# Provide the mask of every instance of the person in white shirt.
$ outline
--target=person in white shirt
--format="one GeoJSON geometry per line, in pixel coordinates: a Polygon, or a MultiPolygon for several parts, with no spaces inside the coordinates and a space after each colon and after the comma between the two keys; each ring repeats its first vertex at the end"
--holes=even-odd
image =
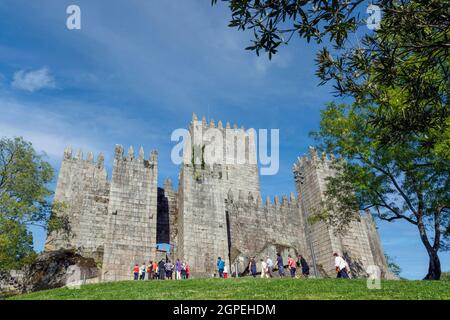
{"type": "Polygon", "coordinates": [[[261,259],[261,278],[269,278],[268,271],[267,262],[263,259],[261,259]]]}
{"type": "Polygon", "coordinates": [[[273,268],[273,262],[270,258],[269,256],[266,257],[267,271],[268,275],[271,279],[273,276],[272,272],[273,268]]]}
{"type": "Polygon", "coordinates": [[[340,256],[336,253],[332,254],[335,258],[335,266],[337,274],[337,278],[349,278],[347,271],[347,262],[340,256]]]}
{"type": "Polygon", "coordinates": [[[146,265],[144,261],[142,265],[140,268],[140,280],[145,280],[146,272],[146,265]]]}

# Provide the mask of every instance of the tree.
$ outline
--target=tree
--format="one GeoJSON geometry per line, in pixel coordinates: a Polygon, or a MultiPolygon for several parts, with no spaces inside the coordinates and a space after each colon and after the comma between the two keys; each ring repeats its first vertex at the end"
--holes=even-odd
{"type": "Polygon", "coordinates": [[[50,198],[52,191],[47,187],[53,177],[53,170],[50,164],[43,160],[44,156],[37,153],[33,148],[31,143],[25,141],[21,138],[8,139],[3,137],[0,141],[0,263],[0,269],[7,269],[19,268],[30,261],[34,257],[33,242],[32,236],[26,227],[33,225],[47,228],[51,210],[50,198]]]}
{"type": "Polygon", "coordinates": [[[322,220],[335,227],[337,232],[344,232],[352,220],[359,219],[359,215],[355,214],[355,208],[362,211],[369,210],[380,219],[390,221],[403,220],[416,226],[420,238],[429,256],[429,268],[425,279],[439,279],[441,270],[438,252],[449,248],[450,206],[450,161],[439,157],[431,153],[419,143],[420,137],[411,135],[408,140],[401,144],[383,145],[380,139],[383,129],[369,122],[368,117],[373,113],[375,108],[367,104],[361,105],[355,103],[351,105],[341,104],[331,104],[322,112],[320,130],[313,135],[327,152],[340,155],[340,159],[333,165],[337,175],[327,179],[326,201],[324,201],[321,211],[315,213],[315,218],[322,220]]]}
{"type": "Polygon", "coordinates": [[[322,42],[327,39],[332,48],[323,48],[317,55],[317,75],[323,84],[332,82],[337,95],[348,99],[355,104],[337,106],[333,104],[322,114],[321,131],[315,135],[324,144],[324,148],[345,160],[337,163],[338,177],[327,182],[328,202],[324,204],[324,211],[317,214],[316,218],[324,220],[336,227],[338,232],[343,231],[352,219],[358,219],[354,208],[370,208],[379,218],[389,221],[404,220],[415,225],[430,258],[429,269],[425,279],[438,279],[441,273],[438,251],[447,249],[450,232],[449,215],[450,108],[448,103],[450,50],[450,0],[380,0],[371,2],[382,10],[383,16],[379,29],[373,32],[361,30],[365,24],[359,13],[367,8],[367,1],[301,0],[224,0],[229,6],[232,16],[230,27],[253,31],[252,45],[247,48],[256,52],[265,51],[270,58],[296,34],[308,41],[322,42]],[[348,37],[358,37],[362,32],[365,36],[353,46],[348,37]]]}
{"type": "MultiPolygon", "coordinates": [[[[364,1],[363,0],[343,1],[305,0],[221,0],[228,4],[232,16],[229,26],[242,30],[248,29],[253,31],[252,45],[245,49],[254,50],[258,55],[261,50],[267,52],[270,58],[278,52],[278,47],[282,44],[287,44],[296,33],[309,42],[312,39],[318,43],[322,42],[326,36],[339,47],[343,46],[350,32],[355,31],[361,21],[358,17],[356,10],[364,1]]],[[[216,4],[218,0],[212,0],[212,5],[216,4]]]]}
{"type": "MultiPolygon", "coordinates": [[[[385,129],[383,143],[402,143],[404,135],[424,133],[421,143],[427,146],[431,152],[443,157],[450,157],[448,150],[450,145],[450,111],[448,99],[449,88],[450,12],[450,0],[388,0],[370,1],[382,11],[383,15],[379,29],[374,32],[368,30],[360,12],[367,10],[368,1],[356,0],[341,1],[327,0],[222,0],[229,5],[231,13],[230,27],[253,31],[252,45],[245,49],[254,51],[259,55],[260,51],[266,51],[270,59],[278,52],[280,45],[289,43],[296,33],[302,38],[320,43],[327,39],[332,48],[324,48],[317,54],[317,74],[323,84],[332,81],[337,95],[353,98],[357,101],[370,99],[378,107],[368,120],[385,129]],[[349,39],[359,38],[359,34],[365,34],[356,46],[349,39]],[[397,89],[394,98],[391,93],[393,88],[397,89]],[[395,98],[397,104],[390,103],[395,98]]],[[[211,2],[216,5],[217,0],[211,2]]]]}
{"type": "Polygon", "coordinates": [[[333,55],[325,48],[319,52],[317,62],[319,67],[317,73],[323,84],[333,80],[335,89],[339,95],[352,98],[357,102],[368,100],[377,107],[367,120],[377,126],[384,128],[380,137],[382,144],[402,143],[408,140],[410,134],[420,136],[419,144],[441,157],[450,157],[449,149],[450,109],[448,98],[450,89],[449,80],[450,54],[450,2],[439,0],[422,0],[418,1],[388,1],[383,3],[384,14],[381,24],[381,28],[372,34],[365,34],[359,46],[340,51],[333,55]]]}

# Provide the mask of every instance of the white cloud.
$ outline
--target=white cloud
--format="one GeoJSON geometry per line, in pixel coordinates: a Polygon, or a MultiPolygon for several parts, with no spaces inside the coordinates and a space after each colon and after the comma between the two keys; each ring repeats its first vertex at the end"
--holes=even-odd
{"type": "Polygon", "coordinates": [[[49,71],[47,67],[43,67],[43,68],[26,72],[25,70],[20,70],[15,72],[12,83],[11,82],[12,87],[18,89],[33,92],[43,89],[48,88],[55,88],[55,82],[49,71]]]}
{"type": "Polygon", "coordinates": [[[166,140],[170,144],[170,134],[160,133],[156,125],[151,127],[155,130],[148,128],[149,122],[147,121],[128,117],[120,111],[110,110],[105,114],[105,107],[64,99],[51,99],[39,102],[31,102],[0,95],[0,138],[21,136],[26,140],[32,142],[38,152],[45,152],[49,158],[51,163],[58,166],[66,146],[71,146],[74,152],[81,148],[85,155],[91,150],[96,156],[100,151],[104,153],[106,163],[111,164],[115,143],[129,143],[134,144],[135,150],[142,144],[147,152],[151,149],[156,148],[160,149],[158,142],[166,140]],[[139,139],[129,138],[139,136],[139,139]]]}
{"type": "Polygon", "coordinates": [[[81,148],[86,152],[91,151],[98,154],[102,148],[102,141],[97,141],[93,140],[91,135],[81,133],[89,131],[84,128],[80,128],[69,119],[59,113],[46,110],[40,105],[35,103],[24,103],[3,97],[0,97],[0,111],[2,115],[0,118],[0,137],[10,137],[21,136],[26,140],[32,142],[35,148],[39,152],[45,152],[52,163],[57,164],[62,157],[64,148],[68,146],[72,146],[76,149],[81,148]]]}

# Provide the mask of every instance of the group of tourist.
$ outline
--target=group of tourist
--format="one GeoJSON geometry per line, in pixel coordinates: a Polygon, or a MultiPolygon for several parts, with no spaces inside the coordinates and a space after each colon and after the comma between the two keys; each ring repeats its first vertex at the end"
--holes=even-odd
{"type": "MultiPolygon", "coordinates": [[[[303,256],[299,255],[297,261],[294,260],[290,254],[288,257],[287,266],[290,272],[291,278],[296,276],[297,267],[301,267],[302,274],[305,278],[309,276],[309,267],[306,261],[303,256]]],[[[261,267],[261,278],[269,278],[273,277],[273,272],[274,264],[272,260],[268,255],[265,259],[260,259],[261,267]]],[[[218,274],[220,278],[227,278],[228,269],[225,263],[225,260],[218,256],[217,264],[217,268],[218,274]]],[[[285,277],[285,272],[284,270],[285,266],[281,254],[277,252],[276,264],[277,262],[278,272],[280,277],[285,277]]],[[[251,257],[249,260],[249,267],[248,265],[249,274],[256,278],[257,274],[257,264],[256,257],[251,257]]]]}
{"type": "MultiPolygon", "coordinates": [[[[306,261],[302,255],[299,255],[296,261],[289,253],[287,263],[287,267],[292,278],[296,277],[297,268],[300,268],[303,276],[308,278],[309,274],[309,267],[306,261]]],[[[271,258],[267,255],[266,259],[260,259],[261,273],[261,278],[272,278],[273,274],[274,264],[271,258]]],[[[276,258],[276,264],[278,269],[278,273],[280,277],[285,277],[285,265],[282,257],[280,253],[277,253],[276,258]]],[[[249,264],[249,271],[252,276],[255,277],[257,276],[257,264],[256,257],[251,257],[249,264]]]]}
{"type": "MultiPolygon", "coordinates": [[[[287,268],[291,277],[296,278],[298,267],[301,271],[301,275],[306,278],[309,277],[310,269],[306,259],[301,255],[298,256],[296,261],[289,253],[287,261],[287,268]]],[[[335,265],[337,276],[337,278],[349,278],[349,266],[346,260],[337,253],[333,253],[335,260],[335,265]]],[[[260,274],[261,278],[272,278],[273,276],[274,264],[272,260],[268,255],[265,259],[260,259],[260,268],[261,272],[260,274]]],[[[280,253],[276,253],[276,264],[278,271],[278,275],[281,277],[285,277],[285,265],[282,257],[280,253]]],[[[221,277],[227,278],[227,269],[225,265],[225,261],[219,256],[217,263],[217,267],[220,278],[221,277]]],[[[250,258],[248,269],[250,275],[257,277],[257,261],[255,256],[250,258]]]]}
{"type": "Polygon", "coordinates": [[[147,265],[144,261],[141,266],[136,263],[133,269],[134,280],[173,280],[173,279],[177,280],[188,279],[190,275],[189,267],[186,261],[181,261],[177,259],[174,265],[169,259],[161,259],[157,264],[156,261],[150,261],[147,265]]]}
{"type": "MultiPolygon", "coordinates": [[[[134,280],[153,280],[157,279],[162,280],[168,279],[170,280],[174,279],[179,280],[184,279],[188,279],[190,275],[188,263],[177,259],[174,265],[169,259],[162,259],[157,263],[151,260],[147,265],[144,261],[140,268],[138,264],[133,267],[134,280]]],[[[306,278],[309,277],[310,271],[309,265],[303,256],[299,255],[296,261],[289,253],[287,261],[287,268],[291,277],[295,278],[297,274],[297,269],[301,269],[301,275],[306,278]]],[[[338,254],[334,252],[335,265],[337,278],[349,278],[349,266],[346,260],[338,254]]],[[[274,263],[270,257],[267,255],[265,259],[260,259],[261,278],[273,278],[274,263]]],[[[228,278],[228,268],[223,258],[219,257],[218,258],[216,267],[220,278],[228,278]]],[[[279,277],[285,277],[285,265],[281,253],[276,253],[276,264],[279,277]]],[[[257,277],[257,261],[255,255],[249,259],[248,271],[251,276],[257,277]]]]}

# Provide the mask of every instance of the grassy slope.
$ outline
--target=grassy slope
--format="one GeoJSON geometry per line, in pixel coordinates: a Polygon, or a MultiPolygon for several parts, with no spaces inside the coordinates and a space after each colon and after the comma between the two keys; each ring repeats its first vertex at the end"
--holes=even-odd
{"type": "Polygon", "coordinates": [[[80,290],[63,288],[17,296],[11,299],[134,299],[191,299],[195,300],[208,299],[450,299],[450,282],[442,281],[383,281],[381,290],[367,290],[366,280],[314,279],[305,280],[279,279],[261,279],[243,278],[241,279],[201,279],[181,281],[152,281],[104,283],[82,286],[80,290]]]}

